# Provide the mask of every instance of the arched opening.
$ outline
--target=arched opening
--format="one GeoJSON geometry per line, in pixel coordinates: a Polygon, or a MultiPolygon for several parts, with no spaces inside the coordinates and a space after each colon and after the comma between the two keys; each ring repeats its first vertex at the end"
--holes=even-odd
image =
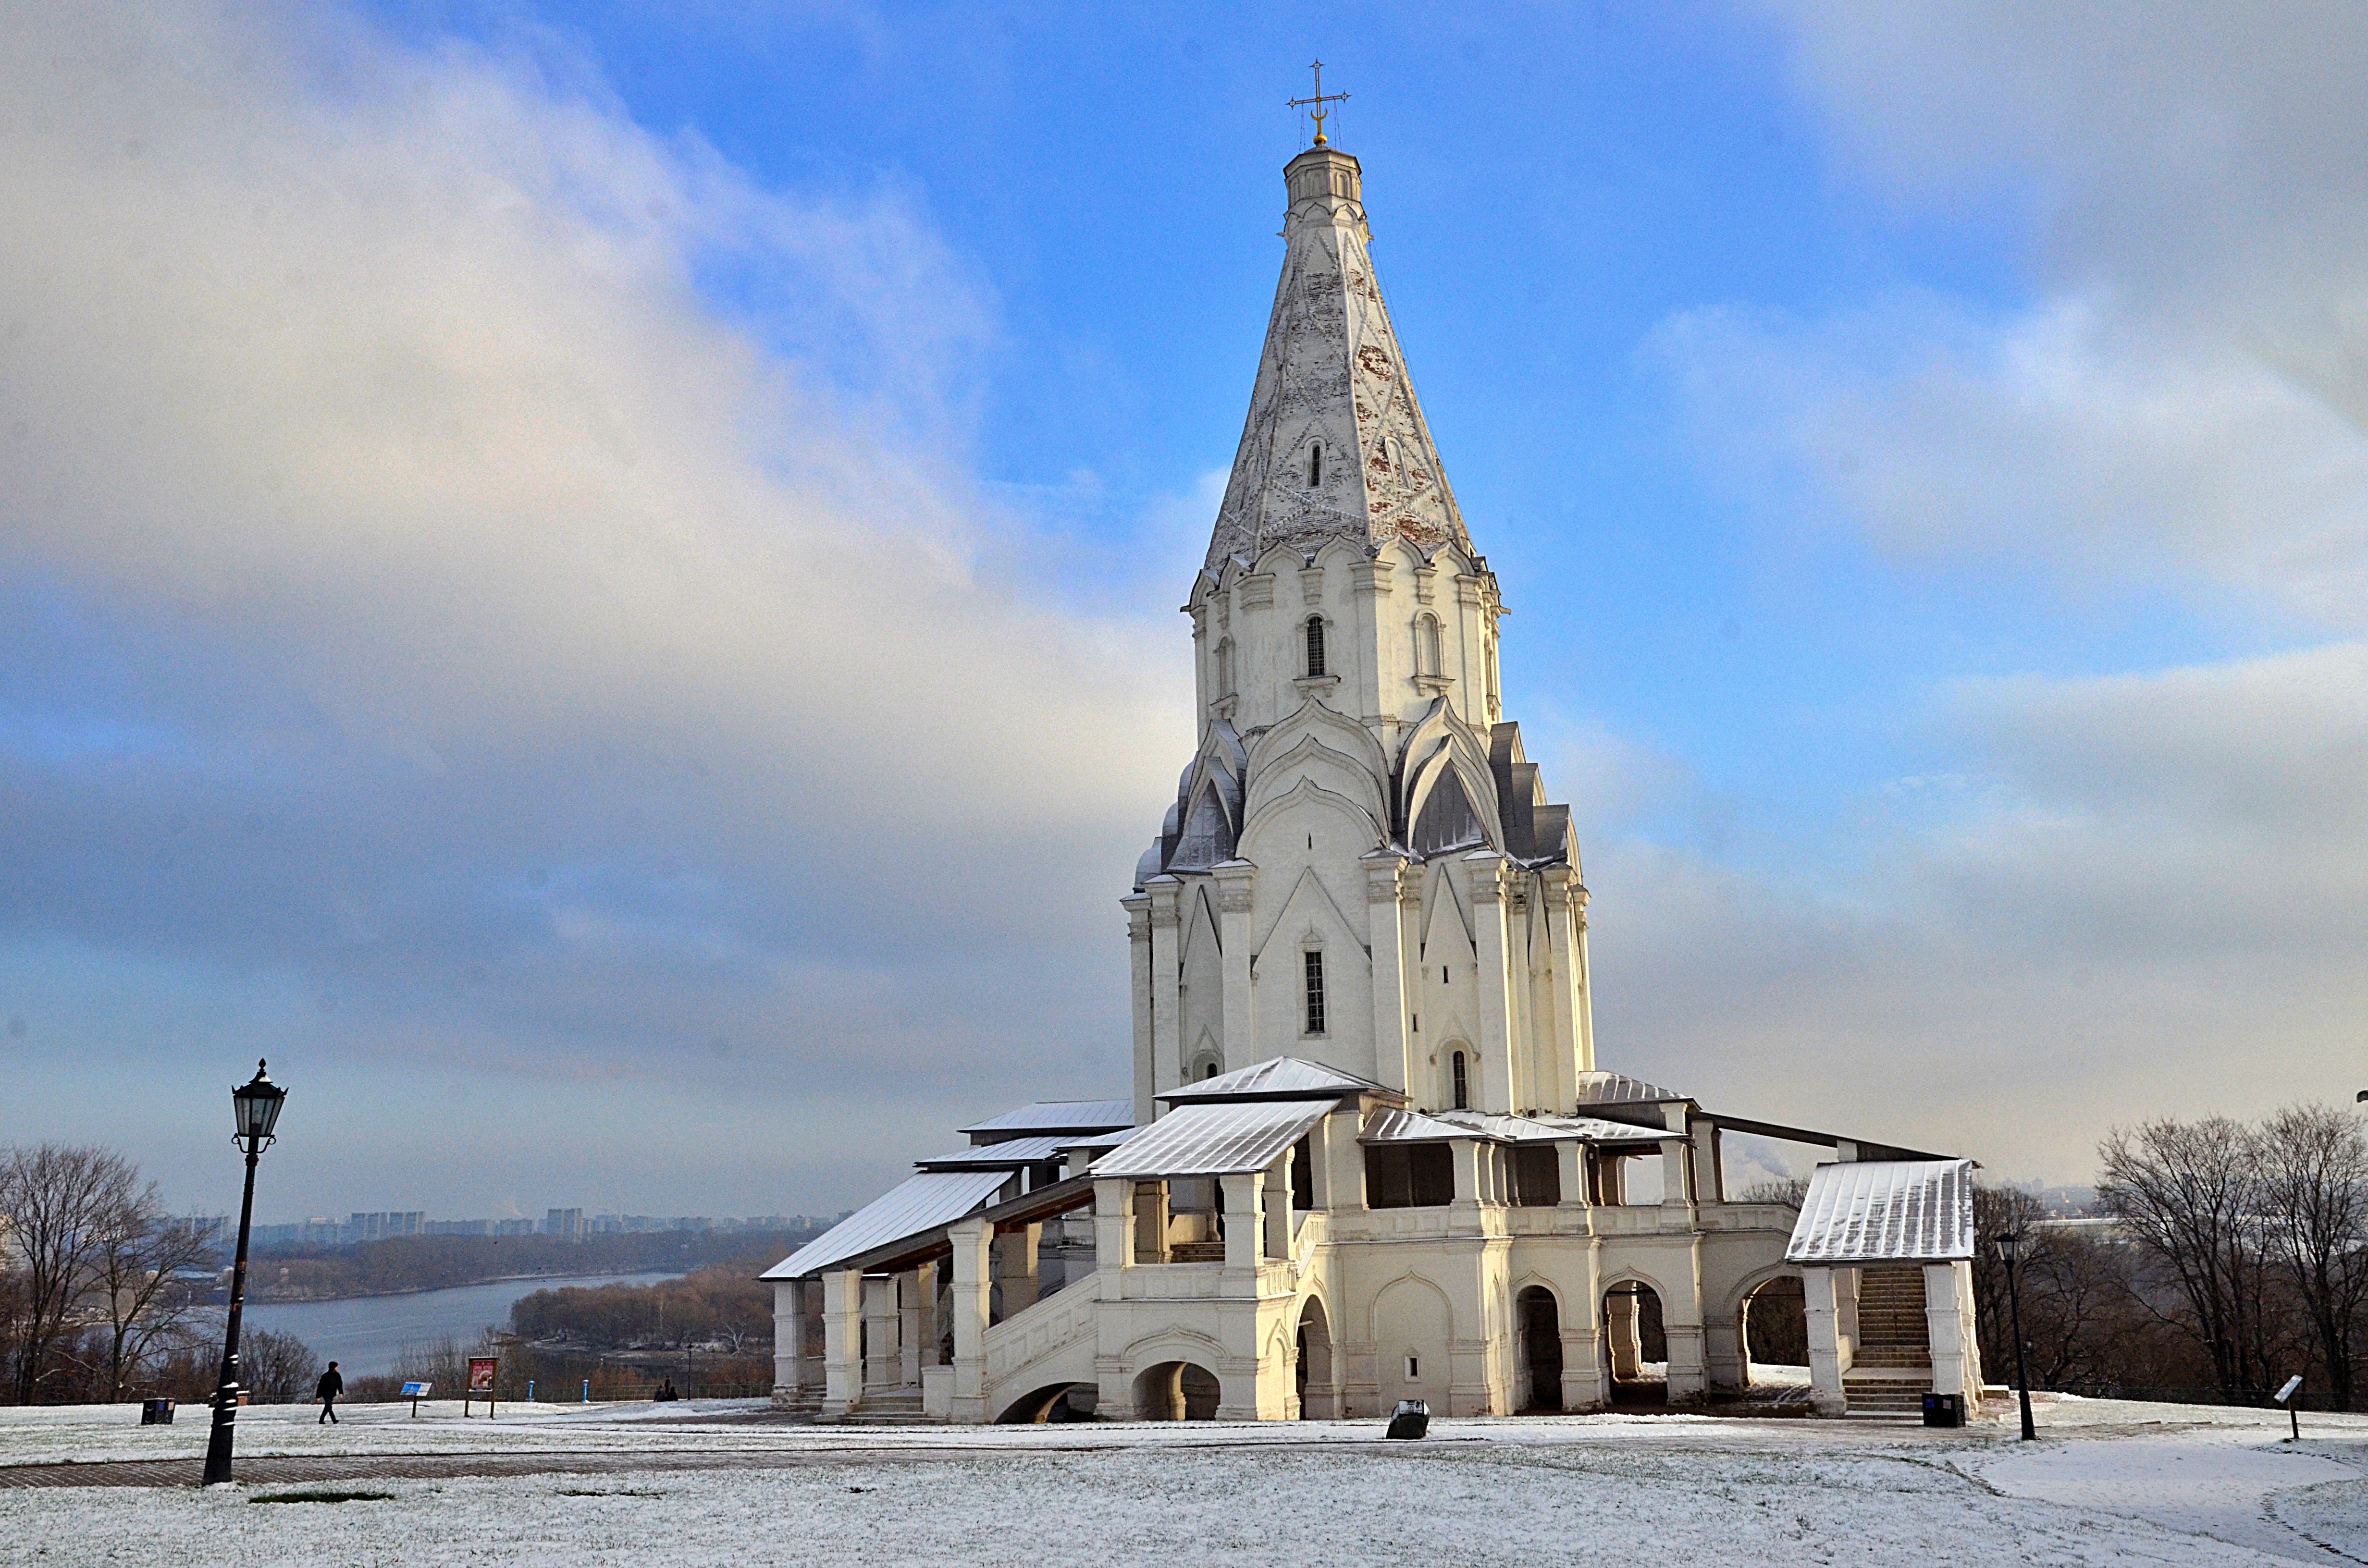
{"type": "Polygon", "coordinates": [[[1517,1345],[1517,1410],[1523,1412],[1559,1412],[1564,1408],[1562,1392],[1563,1357],[1558,1305],[1553,1292],[1542,1286],[1531,1285],[1520,1290],[1515,1298],[1517,1345]]]}
{"type": "Polygon", "coordinates": [[[1055,1424],[1093,1419],[1099,1398],[1098,1385],[1083,1382],[1053,1383],[1032,1391],[1009,1405],[997,1419],[998,1425],[1055,1424]]]}
{"type": "Polygon", "coordinates": [[[1326,1033],[1326,1017],[1324,956],[1322,949],[1308,949],[1304,953],[1304,1035],[1320,1036],[1326,1033]]]}
{"type": "Polygon", "coordinates": [[[1144,1370],[1133,1381],[1137,1418],[1154,1421],[1213,1420],[1220,1402],[1220,1385],[1214,1374],[1194,1363],[1180,1360],[1159,1363],[1144,1370]]]}
{"type": "Polygon", "coordinates": [[[1228,638],[1220,641],[1215,649],[1213,662],[1213,677],[1214,696],[1221,698],[1234,693],[1235,688],[1235,650],[1233,642],[1228,638]]]}
{"type": "Polygon", "coordinates": [[[1311,1295],[1304,1305],[1296,1335],[1295,1381],[1302,1419],[1334,1419],[1339,1415],[1338,1392],[1334,1373],[1334,1356],[1327,1318],[1320,1300],[1311,1295]]]}
{"type": "Polygon", "coordinates": [[[1416,632],[1416,665],[1417,675],[1435,677],[1440,674],[1442,664],[1442,650],[1440,623],[1435,617],[1426,615],[1417,619],[1416,632]]]}
{"type": "Polygon", "coordinates": [[[1308,483],[1311,489],[1321,485],[1323,449],[1320,441],[1311,443],[1308,475],[1308,483]]]}
{"type": "Polygon", "coordinates": [[[1612,1285],[1605,1293],[1603,1343],[1611,1403],[1619,1405],[1659,1405],[1667,1403],[1667,1346],[1661,1301],[1655,1290],[1641,1281],[1630,1280],[1612,1285]]]}
{"type": "Polygon", "coordinates": [[[1311,677],[1321,677],[1328,673],[1327,668],[1325,623],[1320,616],[1310,616],[1304,628],[1306,675],[1311,677]]]}
{"type": "Polygon", "coordinates": [[[1787,1274],[1767,1279],[1746,1295],[1738,1310],[1738,1342],[1742,1347],[1743,1382],[1748,1387],[1807,1386],[1808,1355],[1804,1284],[1798,1276],[1787,1274]]]}
{"type": "Polygon", "coordinates": [[[1452,1052],[1451,1058],[1451,1108],[1461,1110],[1470,1109],[1469,1064],[1466,1053],[1459,1050],[1452,1052]]]}

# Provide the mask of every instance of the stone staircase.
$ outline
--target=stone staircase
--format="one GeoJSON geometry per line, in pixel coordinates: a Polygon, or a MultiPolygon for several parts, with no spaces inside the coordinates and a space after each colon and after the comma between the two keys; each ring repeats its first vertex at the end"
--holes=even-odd
{"type": "Polygon", "coordinates": [[[867,1392],[856,1408],[845,1416],[841,1424],[854,1426],[904,1426],[919,1424],[925,1421],[922,1392],[917,1388],[877,1390],[867,1392]]]}
{"type": "Polygon", "coordinates": [[[1851,1367],[1843,1379],[1848,1411],[1851,1415],[1921,1415],[1923,1396],[1932,1389],[1924,1281],[1919,1268],[1865,1269],[1861,1277],[1859,1304],[1859,1338],[1851,1367]]]}

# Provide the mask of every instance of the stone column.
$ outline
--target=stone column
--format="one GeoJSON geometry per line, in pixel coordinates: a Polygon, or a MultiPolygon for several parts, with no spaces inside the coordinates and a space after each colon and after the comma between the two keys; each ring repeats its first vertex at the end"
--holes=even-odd
{"type": "Polygon", "coordinates": [[[1042,1225],[1032,1223],[996,1237],[996,1283],[1001,1287],[1001,1316],[1007,1320],[1036,1303],[1038,1292],[1038,1267],[1042,1225]]]}
{"type": "Polygon", "coordinates": [[[1165,874],[1150,879],[1145,890],[1150,901],[1151,1005],[1152,1051],[1156,1087],[1176,1085],[1182,1078],[1179,950],[1180,881],[1165,874]]]}
{"type": "Polygon", "coordinates": [[[864,1380],[861,1355],[862,1275],[854,1270],[825,1273],[822,1278],[825,1348],[825,1397],[823,1410],[825,1418],[841,1418],[860,1404],[864,1380]]]}
{"type": "Polygon", "coordinates": [[[1718,1126],[1705,1119],[1696,1121],[1692,1131],[1693,1148],[1692,1154],[1696,1202],[1701,1203],[1723,1204],[1727,1200],[1724,1185],[1723,1156],[1718,1126]]]}
{"type": "Polygon", "coordinates": [[[1378,1083],[1404,1093],[1413,1079],[1418,1042],[1410,1031],[1410,1013],[1405,965],[1406,914],[1417,895],[1406,879],[1406,859],[1394,851],[1375,850],[1365,858],[1370,946],[1372,956],[1374,1056],[1372,1073],[1378,1083]]]}
{"type": "Polygon", "coordinates": [[[1544,868],[1539,875],[1546,925],[1547,962],[1550,967],[1550,1017],[1543,1019],[1553,1053],[1550,1070],[1540,1072],[1541,1104],[1548,1109],[1566,1110],[1574,1107],[1577,1092],[1576,1073],[1591,1068],[1591,1061],[1582,1061],[1579,1019],[1582,1006],[1574,896],[1581,892],[1576,867],[1560,865],[1544,868]]]}
{"type": "Polygon", "coordinates": [[[902,1352],[905,1383],[916,1388],[920,1384],[922,1368],[939,1364],[940,1332],[938,1321],[937,1300],[938,1265],[933,1261],[922,1263],[900,1277],[902,1352]]]}
{"type": "MultiPolygon", "coordinates": [[[[1315,1145],[1318,1161],[1317,1205],[1329,1211],[1360,1210],[1365,1206],[1363,1146],[1357,1140],[1361,1128],[1361,1111],[1357,1101],[1349,1100],[1318,1124],[1315,1145]]],[[[1334,1330],[1337,1350],[1342,1331],[1336,1325],[1334,1330]]]]}
{"type": "Polygon", "coordinates": [[[862,1369],[863,1387],[867,1395],[896,1386],[901,1382],[901,1320],[897,1280],[893,1277],[866,1277],[862,1279],[861,1295],[863,1345],[862,1369]]]}
{"type": "Polygon", "coordinates": [[[1470,875],[1473,914],[1477,937],[1477,1017],[1479,1081],[1474,1087],[1475,1108],[1498,1114],[1513,1111],[1513,1070],[1507,922],[1507,867],[1503,857],[1489,849],[1463,856],[1463,864],[1470,875]]]}
{"type": "Polygon", "coordinates": [[[1222,1176],[1219,1180],[1224,1221],[1224,1269],[1228,1275],[1245,1271],[1254,1272],[1260,1258],[1260,1233],[1261,1190],[1265,1183],[1262,1172],[1222,1176]]]}
{"type": "Polygon", "coordinates": [[[1223,985],[1224,1071],[1230,1071],[1258,1061],[1252,994],[1250,919],[1257,867],[1247,860],[1235,858],[1213,867],[1219,913],[1223,985]]]}
{"type": "MultiPolygon", "coordinates": [[[[983,1424],[992,1419],[985,1402],[984,1340],[989,1326],[992,1226],[982,1217],[955,1221],[948,1230],[953,1254],[951,1264],[952,1282],[949,1309],[952,1317],[955,1358],[951,1418],[955,1423],[983,1424]]],[[[1097,1184],[1098,1199],[1104,1184],[1097,1184]]]]}
{"type": "Polygon", "coordinates": [[[1119,1277],[1121,1270],[1133,1267],[1137,1259],[1135,1182],[1128,1178],[1098,1178],[1094,1184],[1094,1220],[1097,1272],[1103,1278],[1102,1300],[1115,1299],[1120,1292],[1119,1277]]]}
{"type": "Polygon", "coordinates": [[[1455,1188],[1451,1206],[1452,1210],[1466,1217],[1464,1223],[1475,1223],[1478,1207],[1486,1194],[1486,1179],[1482,1165],[1482,1144],[1475,1139],[1453,1139],[1449,1141],[1455,1188]]]}
{"type": "Polygon", "coordinates": [[[1584,1145],[1573,1139],[1554,1145],[1556,1157],[1559,1187],[1558,1206],[1566,1209],[1589,1207],[1587,1190],[1584,1145]]]}
{"type": "Polygon", "coordinates": [[[1930,1263],[1922,1267],[1933,1392],[1964,1395],[1969,1416],[1977,1411],[1980,1387],[1978,1349],[1971,1318],[1963,1314],[1959,1285],[1960,1270],[1970,1286],[1971,1262],[1930,1263]]]}
{"type": "Polygon", "coordinates": [[[1134,1116],[1137,1125],[1148,1124],[1156,1117],[1158,1107],[1153,1096],[1158,1085],[1153,1050],[1151,900],[1147,894],[1134,893],[1120,901],[1126,911],[1129,943],[1135,1096],[1134,1116]]]}
{"type": "Polygon", "coordinates": [[[1842,1377],[1850,1365],[1846,1346],[1840,1335],[1835,1269],[1812,1267],[1803,1270],[1813,1409],[1822,1415],[1838,1416],[1846,1413],[1847,1402],[1842,1377]]]}
{"type": "Polygon", "coordinates": [[[1292,1255],[1292,1198],[1289,1175],[1290,1151],[1286,1150],[1283,1155],[1264,1173],[1264,1253],[1268,1257],[1287,1261],[1292,1255]]]}
{"type": "Polygon", "coordinates": [[[1639,1300],[1635,1295],[1623,1290],[1605,1298],[1605,1331],[1608,1341],[1612,1375],[1616,1381],[1633,1381],[1641,1379],[1641,1340],[1639,1300]]]}
{"type": "Polygon", "coordinates": [[[1680,1103],[1661,1107],[1668,1130],[1676,1136],[1662,1140],[1660,1144],[1663,1160],[1663,1187],[1661,1202],[1664,1208],[1682,1210],[1690,1207],[1693,1198],[1693,1183],[1690,1157],[1691,1147],[1688,1135],[1688,1108],[1680,1103]]]}
{"type": "Polygon", "coordinates": [[[771,1398],[776,1407],[794,1403],[805,1384],[804,1364],[812,1358],[812,1351],[805,1342],[805,1323],[801,1296],[802,1281],[782,1279],[774,1285],[775,1380],[771,1398]]]}

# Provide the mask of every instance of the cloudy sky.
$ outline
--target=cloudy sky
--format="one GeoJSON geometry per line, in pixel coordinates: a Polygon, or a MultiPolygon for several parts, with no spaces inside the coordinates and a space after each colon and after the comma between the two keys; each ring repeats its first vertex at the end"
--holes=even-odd
{"type": "Polygon", "coordinates": [[[195,1209],[234,1200],[224,1092],[262,1053],[295,1089],[258,1207],[267,1220],[350,1210],[825,1212],[862,1199],[963,1120],[1031,1096],[1125,1090],[1124,887],[1190,746],[1185,595],[1240,424],[1281,249],[1274,234],[1309,57],[1351,94],[1336,138],[1363,159],[1383,282],[1465,514],[1508,594],[1508,702],[1583,828],[1603,1061],[1752,1113],[1968,1152],[2007,1177],[2080,1181],[2112,1122],[2350,1096],[2367,1077],[2368,793],[2368,15],[2353,6],[1751,5],[1314,8],[441,4],[280,8],[158,3],[0,9],[0,1040],[13,1071],[0,1137],[115,1142],[195,1209]]]}

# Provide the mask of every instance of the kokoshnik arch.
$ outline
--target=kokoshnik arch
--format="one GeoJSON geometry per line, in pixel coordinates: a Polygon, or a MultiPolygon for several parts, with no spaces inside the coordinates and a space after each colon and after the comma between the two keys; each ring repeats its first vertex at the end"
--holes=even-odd
{"type": "Polygon", "coordinates": [[[1286,165],[1285,256],[1245,427],[1205,561],[1190,590],[1200,741],[1126,898],[1133,987],[1133,1098],[1035,1104],[962,1130],[971,1139],[777,1266],[777,1404],[828,1419],[985,1421],[1079,1415],[1261,1419],[1382,1415],[1405,1397],[1453,1415],[1597,1407],[1647,1381],[1679,1403],[1749,1383],[1748,1302],[1769,1281],[1798,1275],[1805,1290],[1815,1402],[1821,1411],[1917,1408],[1927,1392],[1978,1397],[1970,1289],[1971,1164],[1709,1112],[1688,1096],[1596,1066],[1585,888],[1571,827],[1501,710],[1498,583],[1468,533],[1407,372],[1371,259],[1359,161],[1320,142],[1286,165]],[[1723,1129],[1829,1146],[1802,1210],[1727,1200],[1719,1153],[1723,1129]],[[1643,1358],[1645,1301],[1658,1307],[1659,1377],[1643,1358]]]}

